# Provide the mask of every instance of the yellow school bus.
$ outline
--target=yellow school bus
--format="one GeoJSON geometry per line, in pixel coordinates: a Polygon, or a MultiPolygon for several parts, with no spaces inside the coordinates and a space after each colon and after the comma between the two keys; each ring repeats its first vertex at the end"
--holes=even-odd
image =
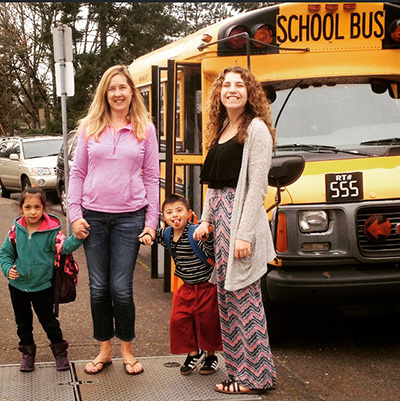
{"type": "MultiPolygon", "coordinates": [[[[205,191],[199,183],[199,173],[206,153],[202,128],[207,121],[206,102],[213,81],[219,72],[228,66],[239,65],[249,68],[262,84],[270,101],[277,137],[275,159],[296,156],[304,160],[304,170],[298,180],[278,188],[270,187],[265,202],[275,239],[278,259],[270,265],[262,281],[270,334],[277,337],[287,326],[291,305],[327,304],[336,306],[342,311],[352,310],[355,305],[384,304],[399,305],[400,287],[400,7],[392,3],[300,3],[283,3],[234,16],[137,59],[129,67],[137,85],[148,101],[149,110],[158,129],[162,175],[161,201],[166,193],[179,192],[188,196],[197,216],[201,212],[205,191]],[[274,206],[277,193],[280,203],[274,206]]],[[[170,259],[154,249],[153,276],[162,273],[166,279],[165,289],[170,290],[170,259]]]]}

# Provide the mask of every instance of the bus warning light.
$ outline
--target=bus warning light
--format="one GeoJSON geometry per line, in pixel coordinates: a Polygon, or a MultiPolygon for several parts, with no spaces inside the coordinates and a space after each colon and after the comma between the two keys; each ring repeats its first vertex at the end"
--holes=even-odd
{"type": "MultiPolygon", "coordinates": [[[[271,44],[273,40],[273,33],[271,29],[266,25],[262,25],[260,26],[256,26],[254,29],[254,33],[253,38],[258,41],[261,42],[268,44],[271,44]]],[[[258,47],[262,47],[262,44],[255,42],[254,41],[254,46],[258,47]]]]}
{"type": "Polygon", "coordinates": [[[400,20],[398,19],[394,21],[393,22],[390,27],[390,38],[396,42],[400,42],[400,20]]]}
{"type": "MultiPolygon", "coordinates": [[[[239,49],[243,48],[246,44],[246,38],[244,37],[237,37],[230,39],[228,42],[229,46],[233,49],[239,49]]],[[[234,26],[228,31],[227,36],[232,36],[237,35],[241,33],[247,33],[249,34],[248,28],[245,27],[240,25],[235,25],[237,26],[234,26]]]]}

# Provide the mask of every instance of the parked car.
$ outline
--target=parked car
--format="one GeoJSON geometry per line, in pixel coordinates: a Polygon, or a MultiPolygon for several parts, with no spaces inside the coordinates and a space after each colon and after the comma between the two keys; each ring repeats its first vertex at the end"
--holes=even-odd
{"type": "MultiPolygon", "coordinates": [[[[57,181],[56,187],[57,193],[60,199],[61,209],[63,214],[66,215],[67,209],[67,195],[65,189],[64,149],[64,143],[62,145],[57,158],[57,165],[56,169],[57,181]]],[[[76,134],[76,130],[73,130],[68,133],[68,157],[69,165],[70,167],[72,162],[78,140],[78,136],[76,134]]]]}
{"type": "Polygon", "coordinates": [[[7,137],[0,140],[0,180],[1,196],[5,198],[9,198],[12,192],[19,192],[29,186],[35,186],[47,191],[56,191],[56,168],[57,156],[61,147],[63,140],[61,136],[36,136],[34,137],[7,137]]]}

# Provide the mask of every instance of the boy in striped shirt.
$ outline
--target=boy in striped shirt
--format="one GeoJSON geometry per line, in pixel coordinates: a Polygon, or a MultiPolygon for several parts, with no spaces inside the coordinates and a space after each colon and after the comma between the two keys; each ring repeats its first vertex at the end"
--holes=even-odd
{"type": "MultiPolygon", "coordinates": [[[[173,194],[165,199],[162,206],[162,213],[165,223],[171,228],[166,233],[170,232],[169,245],[165,239],[165,228],[158,228],[157,233],[157,241],[163,246],[169,249],[176,266],[174,274],[183,281],[183,285],[179,287],[174,297],[170,320],[170,348],[172,354],[178,354],[187,353],[187,357],[180,369],[181,374],[189,375],[201,364],[200,374],[208,375],[216,372],[218,365],[218,360],[215,351],[222,351],[222,347],[216,286],[208,282],[213,270],[213,265],[202,261],[193,249],[190,242],[188,234],[189,229],[192,212],[187,199],[181,195],[173,194]]],[[[214,259],[213,237],[211,232],[208,239],[204,241],[198,241],[198,248],[210,259],[214,259]]],[[[143,244],[151,244],[151,239],[148,235],[140,239],[143,244]]]]}

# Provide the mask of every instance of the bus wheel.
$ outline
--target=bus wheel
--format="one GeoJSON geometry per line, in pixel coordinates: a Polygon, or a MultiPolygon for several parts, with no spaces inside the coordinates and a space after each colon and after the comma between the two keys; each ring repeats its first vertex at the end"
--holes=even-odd
{"type": "Polygon", "coordinates": [[[267,290],[267,274],[262,277],[261,281],[262,297],[267,320],[267,325],[270,344],[274,345],[275,344],[285,339],[289,335],[290,329],[290,323],[291,319],[290,306],[278,304],[274,302],[269,298],[267,290]]]}

